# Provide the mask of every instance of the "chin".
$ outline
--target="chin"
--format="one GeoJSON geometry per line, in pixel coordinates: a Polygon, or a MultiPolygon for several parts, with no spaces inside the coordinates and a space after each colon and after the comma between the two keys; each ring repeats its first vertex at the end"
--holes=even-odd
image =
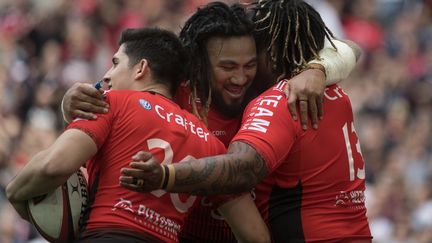
{"type": "Polygon", "coordinates": [[[212,98],[212,102],[211,104],[213,108],[223,115],[230,118],[234,118],[241,117],[244,107],[243,102],[242,102],[244,97],[239,98],[235,99],[227,99],[227,98],[223,96],[218,92],[214,92],[212,98]]]}
{"type": "Polygon", "coordinates": [[[243,107],[241,102],[239,101],[235,101],[237,102],[226,102],[216,103],[215,106],[218,111],[222,114],[228,117],[233,118],[241,116],[243,112],[243,107]]]}

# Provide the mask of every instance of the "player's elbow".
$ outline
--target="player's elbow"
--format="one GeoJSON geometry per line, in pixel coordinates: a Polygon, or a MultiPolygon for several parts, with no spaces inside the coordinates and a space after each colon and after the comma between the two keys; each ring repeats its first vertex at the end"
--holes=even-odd
{"type": "Polygon", "coordinates": [[[14,180],[12,180],[7,186],[5,190],[6,197],[10,203],[15,204],[13,203],[18,203],[24,201],[26,196],[24,191],[23,191],[21,186],[14,180]]]}
{"type": "Polygon", "coordinates": [[[342,42],[343,42],[349,46],[352,50],[354,53],[356,59],[356,63],[359,60],[362,54],[362,50],[360,46],[354,42],[350,40],[346,39],[342,40],[342,42]]]}
{"type": "Polygon", "coordinates": [[[246,243],[270,243],[271,241],[271,239],[268,233],[269,232],[262,232],[261,234],[257,234],[249,235],[251,237],[247,237],[249,238],[239,240],[239,242],[246,243]]]}
{"type": "Polygon", "coordinates": [[[271,243],[271,239],[269,235],[270,234],[264,234],[266,235],[261,235],[258,239],[253,241],[253,242],[258,243],[271,243]]]}
{"type": "Polygon", "coordinates": [[[19,201],[18,200],[18,190],[15,189],[18,189],[13,186],[13,181],[7,185],[5,192],[7,198],[11,203],[19,201]]]}

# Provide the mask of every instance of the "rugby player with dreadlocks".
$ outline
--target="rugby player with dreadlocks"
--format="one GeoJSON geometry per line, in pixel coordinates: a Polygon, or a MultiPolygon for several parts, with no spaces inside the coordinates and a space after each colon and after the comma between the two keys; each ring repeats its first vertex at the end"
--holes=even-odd
{"type": "Polygon", "coordinates": [[[294,74],[304,69],[313,58],[318,59],[319,50],[323,48],[326,40],[333,47],[332,35],[323,22],[319,14],[308,4],[299,0],[261,1],[256,5],[254,19],[257,25],[256,37],[259,54],[259,77],[274,81],[273,86],[248,104],[244,113],[241,129],[233,139],[229,147],[228,154],[201,159],[193,159],[172,165],[166,170],[148,153],[140,152],[136,155],[142,159],[131,164],[132,168],[123,168],[120,181],[123,186],[136,191],[156,190],[163,180],[174,180],[174,186],[161,188],[173,192],[188,192],[201,195],[220,193],[235,193],[247,191],[255,187],[256,203],[271,232],[274,242],[347,242],[354,243],[372,242],[364,203],[365,177],[364,164],[357,135],[354,128],[352,108],[348,97],[338,85],[334,84],[326,88],[324,107],[326,114],[320,122],[320,130],[303,130],[300,123],[294,120],[286,108],[288,101],[283,91],[290,80],[280,78],[290,78],[294,74]],[[133,177],[144,179],[146,184],[139,187],[131,183],[133,177]]]}

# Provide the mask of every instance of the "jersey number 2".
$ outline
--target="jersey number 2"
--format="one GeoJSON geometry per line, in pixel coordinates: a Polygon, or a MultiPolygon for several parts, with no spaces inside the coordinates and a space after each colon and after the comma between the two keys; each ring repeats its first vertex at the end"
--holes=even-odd
{"type": "MultiPolygon", "coordinates": [[[[149,150],[156,149],[156,148],[163,149],[164,153],[164,159],[161,164],[171,164],[173,159],[173,151],[170,143],[162,139],[157,138],[147,139],[147,143],[149,150]]],[[[178,212],[183,213],[187,212],[189,208],[193,205],[196,199],[196,196],[189,196],[185,202],[182,201],[177,193],[170,193],[171,201],[178,212]]],[[[156,190],[151,192],[155,197],[160,197],[167,193],[166,191],[162,190],[156,190]]],[[[186,160],[194,157],[189,155],[184,158],[180,161],[186,160]]]]}

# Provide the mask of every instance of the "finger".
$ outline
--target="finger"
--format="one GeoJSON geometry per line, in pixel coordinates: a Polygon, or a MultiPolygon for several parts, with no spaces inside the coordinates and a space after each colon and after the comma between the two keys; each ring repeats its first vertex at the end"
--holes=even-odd
{"type": "Polygon", "coordinates": [[[141,187],[144,183],[144,180],[143,179],[139,179],[135,177],[132,177],[132,182],[129,184],[133,184],[139,186],[137,187],[141,187]]]}
{"type": "Polygon", "coordinates": [[[143,151],[140,151],[138,152],[131,158],[135,161],[143,161],[145,162],[151,159],[154,156],[151,153],[143,151]]]}
{"type": "Polygon", "coordinates": [[[139,170],[143,172],[153,172],[155,165],[154,163],[144,162],[140,161],[142,162],[132,162],[129,164],[131,168],[139,170]]]}
{"type": "Polygon", "coordinates": [[[103,100],[105,99],[100,98],[96,98],[88,95],[84,93],[79,92],[73,97],[76,98],[71,101],[74,105],[76,103],[78,104],[82,102],[89,103],[95,106],[107,108],[109,107],[108,103],[103,100]]]}
{"type": "Polygon", "coordinates": [[[287,82],[284,88],[284,91],[286,98],[289,98],[290,88],[290,82],[287,82]]]}
{"type": "Polygon", "coordinates": [[[139,169],[133,168],[122,168],[120,172],[121,172],[121,175],[135,177],[138,179],[143,179],[150,176],[151,175],[153,175],[152,170],[147,171],[139,169]]]}
{"type": "Polygon", "coordinates": [[[316,102],[318,111],[318,116],[321,121],[323,118],[324,112],[323,105],[324,99],[322,96],[318,98],[316,102]]]}
{"type": "Polygon", "coordinates": [[[121,175],[119,178],[119,181],[124,183],[127,184],[137,184],[135,183],[134,182],[134,177],[121,175]]]}
{"type": "Polygon", "coordinates": [[[295,102],[293,103],[288,103],[288,108],[291,114],[293,119],[296,120],[298,119],[297,115],[298,116],[296,107],[296,103],[295,102]]]}
{"type": "Polygon", "coordinates": [[[290,91],[288,99],[288,107],[290,112],[293,119],[296,120],[298,119],[297,109],[296,106],[297,96],[294,92],[290,91]]]}
{"type": "Polygon", "coordinates": [[[142,187],[144,184],[144,180],[142,179],[137,179],[136,182],[134,180],[134,185],[135,183],[138,187],[142,187]]]}
{"type": "Polygon", "coordinates": [[[125,188],[133,191],[140,192],[143,190],[142,188],[137,186],[137,185],[129,183],[121,182],[121,181],[119,182],[120,186],[121,186],[125,188]]]}
{"type": "Polygon", "coordinates": [[[309,105],[309,112],[311,117],[312,127],[315,129],[319,128],[318,127],[318,114],[317,105],[316,101],[320,99],[312,98],[311,98],[308,103],[309,105]]]}
{"type": "Polygon", "coordinates": [[[109,109],[104,106],[94,105],[93,103],[89,103],[84,101],[82,102],[76,102],[73,107],[72,109],[81,110],[86,112],[97,113],[107,113],[109,109]]]}
{"type": "Polygon", "coordinates": [[[306,100],[300,100],[300,117],[301,125],[303,130],[307,130],[308,114],[308,101],[306,100]]]}
{"type": "Polygon", "coordinates": [[[73,110],[72,112],[71,110],[72,117],[75,118],[79,117],[80,118],[89,120],[93,120],[97,119],[97,116],[94,114],[89,112],[85,112],[80,110],[73,110]]]}
{"type": "Polygon", "coordinates": [[[103,99],[103,92],[102,92],[94,87],[93,85],[85,83],[85,84],[80,85],[78,88],[79,91],[88,96],[98,99],[103,99]]]}

